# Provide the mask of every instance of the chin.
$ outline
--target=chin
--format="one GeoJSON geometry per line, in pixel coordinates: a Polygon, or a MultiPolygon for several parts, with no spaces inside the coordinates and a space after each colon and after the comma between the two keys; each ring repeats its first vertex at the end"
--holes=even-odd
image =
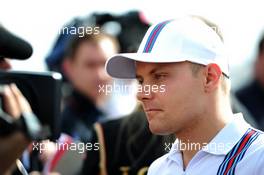
{"type": "Polygon", "coordinates": [[[150,124],[149,123],[149,128],[151,132],[152,133],[156,135],[166,135],[171,134],[163,128],[159,126],[154,126],[150,124]]]}

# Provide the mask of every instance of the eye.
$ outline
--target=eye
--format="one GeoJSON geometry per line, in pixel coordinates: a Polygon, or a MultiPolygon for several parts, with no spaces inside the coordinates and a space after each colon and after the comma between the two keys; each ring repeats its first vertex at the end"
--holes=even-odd
{"type": "Polygon", "coordinates": [[[167,75],[168,74],[162,73],[158,73],[154,74],[155,81],[156,80],[160,80],[164,79],[167,75]]]}
{"type": "Polygon", "coordinates": [[[142,85],[143,83],[143,79],[141,78],[137,78],[137,80],[138,84],[142,85]]]}

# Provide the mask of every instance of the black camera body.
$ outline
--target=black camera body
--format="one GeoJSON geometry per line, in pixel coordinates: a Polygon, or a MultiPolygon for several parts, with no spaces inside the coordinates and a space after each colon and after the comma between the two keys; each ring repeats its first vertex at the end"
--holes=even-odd
{"type": "Polygon", "coordinates": [[[46,139],[56,140],[60,134],[61,116],[60,118],[61,100],[61,81],[62,77],[61,74],[53,72],[37,72],[15,71],[0,71],[0,84],[8,84],[15,83],[19,89],[28,101],[34,113],[38,118],[46,132],[49,133],[46,139]]]}

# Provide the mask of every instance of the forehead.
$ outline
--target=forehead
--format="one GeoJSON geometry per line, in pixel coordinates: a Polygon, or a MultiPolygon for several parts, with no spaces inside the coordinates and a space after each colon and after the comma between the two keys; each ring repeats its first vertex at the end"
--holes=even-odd
{"type": "Polygon", "coordinates": [[[114,53],[115,53],[113,49],[111,52],[108,50],[104,50],[102,46],[100,44],[89,42],[82,42],[78,47],[76,51],[75,57],[75,61],[77,58],[78,60],[95,61],[106,61],[109,56],[110,55],[114,53]]]}
{"type": "Polygon", "coordinates": [[[135,64],[136,70],[136,74],[138,75],[152,73],[152,72],[165,70],[168,71],[172,71],[181,69],[187,66],[188,64],[187,62],[169,63],[154,63],[140,62],[136,61],[135,64]]]}

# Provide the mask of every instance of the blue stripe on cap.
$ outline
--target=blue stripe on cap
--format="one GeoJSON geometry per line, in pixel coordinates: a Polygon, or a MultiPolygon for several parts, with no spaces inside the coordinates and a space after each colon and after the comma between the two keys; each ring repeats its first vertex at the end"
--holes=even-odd
{"type": "Polygon", "coordinates": [[[144,48],[143,53],[150,53],[155,43],[157,38],[161,31],[168,23],[172,21],[173,20],[169,20],[162,22],[156,25],[151,32],[148,38],[144,48]]]}

